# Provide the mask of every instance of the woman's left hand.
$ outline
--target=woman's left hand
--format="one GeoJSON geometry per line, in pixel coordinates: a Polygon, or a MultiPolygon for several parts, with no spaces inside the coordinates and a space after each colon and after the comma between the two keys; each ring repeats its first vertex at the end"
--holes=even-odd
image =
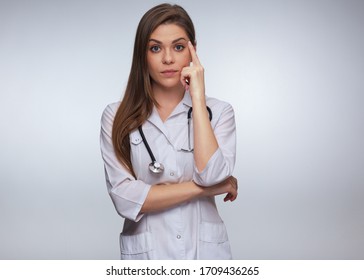
{"type": "Polygon", "coordinates": [[[181,74],[181,82],[187,91],[188,89],[193,100],[195,98],[201,99],[205,97],[205,92],[204,73],[204,69],[199,60],[194,47],[189,40],[188,46],[191,56],[192,61],[189,66],[183,67],[181,74]],[[186,79],[188,82],[187,84],[186,79]]]}

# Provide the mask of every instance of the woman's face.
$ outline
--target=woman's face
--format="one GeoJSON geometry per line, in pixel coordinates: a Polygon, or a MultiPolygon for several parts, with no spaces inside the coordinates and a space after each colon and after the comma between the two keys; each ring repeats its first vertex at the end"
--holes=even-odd
{"type": "Polygon", "coordinates": [[[177,87],[182,87],[180,80],[182,69],[190,64],[191,58],[187,43],[188,43],[189,39],[184,29],[175,24],[162,24],[156,28],[150,37],[148,45],[147,56],[148,68],[150,76],[152,80],[153,86],[157,86],[165,89],[169,89],[177,87]]]}

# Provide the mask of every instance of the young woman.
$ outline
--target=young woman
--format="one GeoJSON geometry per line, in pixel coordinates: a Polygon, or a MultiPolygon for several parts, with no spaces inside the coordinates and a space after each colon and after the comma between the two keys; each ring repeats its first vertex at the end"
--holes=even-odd
{"type": "Polygon", "coordinates": [[[123,230],[120,236],[121,259],[231,259],[231,253],[227,233],[223,222],[219,216],[214,197],[221,194],[225,195],[224,201],[234,201],[237,196],[237,181],[232,175],[235,159],[235,148],[236,142],[234,113],[232,107],[227,103],[205,96],[204,77],[204,70],[195,51],[196,45],[194,26],[186,11],[178,5],[161,4],[149,10],[142,18],[138,26],[135,41],[132,65],[127,87],[122,101],[108,105],[103,113],[101,123],[101,150],[104,162],[107,187],[117,212],[125,219],[123,230]]]}

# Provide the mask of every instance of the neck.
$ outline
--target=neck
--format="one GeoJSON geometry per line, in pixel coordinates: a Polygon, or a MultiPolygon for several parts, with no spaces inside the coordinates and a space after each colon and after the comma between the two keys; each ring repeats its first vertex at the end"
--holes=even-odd
{"type": "Polygon", "coordinates": [[[185,91],[182,85],[181,86],[177,86],[174,88],[163,88],[156,85],[153,85],[152,89],[155,100],[156,100],[161,108],[168,108],[177,106],[178,103],[183,99],[185,91]]]}
{"type": "Polygon", "coordinates": [[[183,99],[185,91],[182,85],[180,87],[179,85],[173,88],[164,88],[157,85],[153,85],[152,87],[153,93],[155,99],[158,103],[159,105],[157,109],[162,120],[163,121],[165,121],[182,99],[183,99]]]}

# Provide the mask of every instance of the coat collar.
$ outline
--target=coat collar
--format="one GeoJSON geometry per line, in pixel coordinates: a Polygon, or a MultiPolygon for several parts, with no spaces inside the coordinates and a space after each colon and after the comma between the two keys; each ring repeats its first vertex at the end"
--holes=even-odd
{"type": "MultiPolygon", "coordinates": [[[[192,100],[189,92],[187,91],[186,91],[183,98],[180,102],[175,108],[169,117],[170,118],[181,113],[187,112],[192,106],[192,100]]],[[[151,115],[148,119],[148,121],[159,127],[159,128],[163,126],[163,123],[160,117],[157,109],[154,105],[153,110],[151,115]]]]}
{"type": "Polygon", "coordinates": [[[182,103],[188,106],[189,108],[192,107],[192,101],[191,96],[189,92],[190,91],[186,91],[183,100],[182,98],[182,103]]]}
{"type": "MultiPolygon", "coordinates": [[[[176,115],[186,112],[186,115],[188,111],[192,106],[192,100],[189,92],[187,91],[186,91],[183,98],[180,102],[175,108],[169,117],[170,118],[174,117],[176,115]]],[[[147,121],[154,125],[156,127],[169,139],[169,134],[164,123],[162,121],[159,115],[157,108],[154,106],[151,114],[147,121]]]]}

